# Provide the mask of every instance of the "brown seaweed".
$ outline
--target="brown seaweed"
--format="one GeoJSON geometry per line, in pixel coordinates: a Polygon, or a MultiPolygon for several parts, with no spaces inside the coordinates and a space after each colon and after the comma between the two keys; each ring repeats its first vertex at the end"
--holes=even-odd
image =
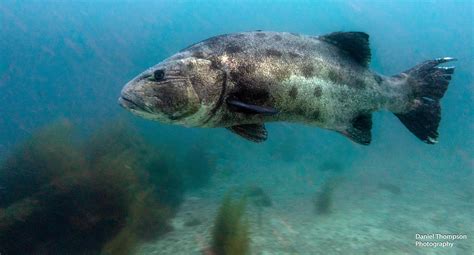
{"type": "Polygon", "coordinates": [[[169,221],[174,215],[182,199],[184,192],[181,169],[176,169],[173,159],[165,150],[160,151],[148,144],[133,129],[124,124],[113,123],[102,127],[88,137],[81,140],[69,123],[64,121],[40,130],[15,150],[0,166],[1,193],[0,203],[0,253],[9,254],[129,254],[141,242],[151,240],[171,230],[169,221]]]}
{"type": "Polygon", "coordinates": [[[249,227],[247,222],[244,217],[246,204],[246,199],[244,196],[239,199],[234,199],[231,193],[228,193],[223,199],[215,220],[212,232],[212,244],[211,246],[212,254],[223,255],[242,255],[249,254],[249,244],[250,240],[249,235],[249,227]]]}

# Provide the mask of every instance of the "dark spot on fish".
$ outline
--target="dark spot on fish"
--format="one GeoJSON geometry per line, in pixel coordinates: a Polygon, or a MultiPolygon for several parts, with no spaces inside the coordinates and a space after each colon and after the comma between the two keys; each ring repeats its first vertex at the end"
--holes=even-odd
{"type": "Polygon", "coordinates": [[[281,57],[282,55],[283,54],[279,51],[275,49],[267,49],[266,51],[266,55],[269,57],[281,57]]]}
{"type": "MultiPolygon", "coordinates": [[[[235,125],[236,119],[240,118],[239,117],[239,115],[232,111],[224,111],[219,122],[221,126],[231,126],[235,125]]],[[[223,104],[225,105],[229,108],[227,109],[232,109],[232,107],[227,106],[229,105],[223,104]]]]}
{"type": "Polygon", "coordinates": [[[213,49],[217,48],[217,47],[219,44],[221,36],[217,36],[210,38],[205,41],[205,43],[209,48],[213,49]]]}
{"type": "Polygon", "coordinates": [[[237,69],[240,74],[240,76],[251,76],[255,72],[256,68],[254,64],[250,63],[245,63],[238,66],[237,69]]]}
{"type": "Polygon", "coordinates": [[[310,117],[314,120],[318,120],[320,116],[320,111],[318,110],[316,110],[312,112],[310,117]]]}
{"type": "Polygon", "coordinates": [[[226,50],[226,52],[230,54],[237,53],[242,51],[242,48],[239,46],[235,44],[231,44],[227,46],[225,50],[226,50]]]}
{"type": "Polygon", "coordinates": [[[336,84],[341,84],[343,80],[340,74],[335,71],[331,70],[328,72],[328,76],[329,80],[336,84]]]}
{"type": "Polygon", "coordinates": [[[221,67],[221,63],[219,59],[215,56],[210,57],[209,59],[211,62],[211,67],[214,69],[220,69],[221,67]]]}
{"type": "Polygon", "coordinates": [[[296,98],[298,94],[298,88],[297,90],[296,86],[292,86],[291,90],[290,88],[288,95],[289,93],[289,95],[292,99],[296,99],[296,98]]]}
{"type": "Polygon", "coordinates": [[[272,70],[272,74],[276,79],[278,81],[283,81],[289,78],[291,74],[291,73],[290,69],[284,66],[277,66],[276,68],[272,70]]]}
{"type": "Polygon", "coordinates": [[[192,69],[194,66],[193,62],[187,62],[186,66],[190,69],[192,69]]]}
{"type": "Polygon", "coordinates": [[[201,51],[195,51],[197,52],[193,52],[192,55],[194,57],[199,58],[203,59],[201,58],[205,58],[205,54],[201,51]]]}
{"type": "Polygon", "coordinates": [[[249,86],[243,83],[237,83],[236,89],[229,95],[243,102],[260,106],[264,106],[267,105],[269,100],[270,96],[267,90],[268,89],[250,86],[249,86]]]}
{"type": "Polygon", "coordinates": [[[302,116],[306,116],[305,111],[302,107],[298,107],[294,109],[294,114],[297,115],[302,116]]]}
{"type": "Polygon", "coordinates": [[[296,53],[292,52],[290,52],[288,53],[291,58],[296,58],[300,57],[300,55],[296,53]]]}
{"type": "Polygon", "coordinates": [[[245,35],[240,33],[238,34],[234,34],[233,37],[236,38],[241,38],[245,37],[245,35]]]}
{"type": "Polygon", "coordinates": [[[315,70],[314,66],[310,64],[306,64],[301,67],[301,71],[302,75],[306,78],[309,78],[314,76],[315,70]]]}
{"type": "Polygon", "coordinates": [[[299,46],[299,50],[303,52],[305,52],[313,50],[313,46],[310,45],[306,43],[301,44],[297,45],[299,46]]]}
{"type": "Polygon", "coordinates": [[[282,39],[283,38],[279,35],[276,35],[272,37],[277,41],[281,41],[282,39]]]}
{"type": "Polygon", "coordinates": [[[363,80],[359,78],[358,78],[351,80],[350,84],[348,84],[355,88],[361,89],[365,87],[365,84],[363,80]]]}
{"type": "Polygon", "coordinates": [[[230,77],[235,85],[234,89],[230,91],[229,95],[241,101],[249,104],[253,104],[261,106],[269,105],[270,95],[267,89],[272,86],[271,81],[261,78],[259,78],[252,74],[255,70],[255,66],[248,64],[246,65],[242,65],[237,68],[237,70],[230,72],[230,77]]]}
{"type": "Polygon", "coordinates": [[[321,97],[322,93],[322,91],[321,87],[318,86],[314,88],[313,96],[314,95],[316,97],[321,97]]]}
{"type": "Polygon", "coordinates": [[[256,35],[254,36],[261,38],[265,38],[266,37],[266,33],[263,33],[259,32],[254,34],[256,35]]]}

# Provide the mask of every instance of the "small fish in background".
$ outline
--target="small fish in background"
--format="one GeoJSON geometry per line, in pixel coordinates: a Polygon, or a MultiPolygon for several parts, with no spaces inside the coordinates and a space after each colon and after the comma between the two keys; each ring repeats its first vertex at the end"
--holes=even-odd
{"type": "Polygon", "coordinates": [[[262,142],[267,139],[266,122],[284,121],[302,123],[335,131],[360,144],[367,145],[371,142],[372,113],[384,109],[392,111],[412,133],[425,143],[434,144],[438,138],[438,128],[441,117],[440,101],[447,89],[455,67],[442,67],[438,65],[455,60],[449,57],[426,61],[397,75],[383,76],[368,69],[371,56],[368,34],[361,32],[337,32],[320,36],[311,36],[291,33],[254,31],[216,36],[190,46],[145,71],[126,84],[119,99],[120,105],[139,116],[164,123],[195,127],[223,127],[244,138],[254,142],[262,142]]]}

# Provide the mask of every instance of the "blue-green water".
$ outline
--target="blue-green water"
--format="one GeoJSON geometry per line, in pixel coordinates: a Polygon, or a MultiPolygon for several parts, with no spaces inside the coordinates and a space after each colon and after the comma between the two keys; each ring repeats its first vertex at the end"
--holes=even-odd
{"type": "MultiPolygon", "coordinates": [[[[143,254],[199,254],[210,243],[208,235],[218,203],[227,190],[243,185],[258,185],[274,198],[273,207],[265,209],[265,220],[259,225],[251,220],[258,216],[249,206],[251,254],[473,254],[473,173],[474,152],[473,135],[474,5],[472,1],[158,1],[7,1],[0,2],[0,159],[8,159],[18,145],[29,139],[40,128],[64,119],[82,133],[87,134],[118,119],[137,129],[137,133],[155,146],[166,149],[180,161],[200,161],[200,157],[189,156],[188,149],[198,146],[207,152],[215,164],[215,173],[203,187],[186,191],[181,205],[174,216],[174,230],[147,239],[136,252],[143,254]],[[374,113],[373,137],[371,146],[360,146],[333,132],[297,124],[283,123],[268,123],[269,140],[262,144],[255,144],[244,140],[223,129],[203,129],[164,125],[135,117],[118,106],[117,101],[122,86],[140,72],[191,44],[215,35],[256,29],[317,35],[338,31],[363,31],[369,34],[372,53],[371,69],[386,75],[396,74],[424,60],[447,56],[458,58],[455,74],[443,99],[439,144],[427,145],[419,141],[389,112],[374,113]],[[467,234],[468,240],[454,241],[454,247],[415,247],[416,233],[467,234]],[[327,182],[337,183],[329,216],[315,213],[312,202],[327,182]],[[185,221],[190,213],[201,220],[197,227],[184,227],[179,221],[185,221]]],[[[2,237],[4,225],[0,224],[0,239],[4,242],[22,238],[22,230],[2,237]]],[[[52,254],[44,247],[35,252],[52,254]]],[[[0,223],[6,218],[0,209],[0,223]]]]}

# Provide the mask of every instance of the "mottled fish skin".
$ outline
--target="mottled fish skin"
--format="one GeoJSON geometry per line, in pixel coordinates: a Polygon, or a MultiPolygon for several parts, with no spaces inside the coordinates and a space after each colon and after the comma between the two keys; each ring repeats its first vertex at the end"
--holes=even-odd
{"type": "Polygon", "coordinates": [[[369,70],[370,50],[368,44],[368,35],[361,32],[338,32],[322,36],[311,36],[282,32],[255,31],[216,36],[190,46],[150,68],[129,82],[122,90],[120,104],[140,116],[165,123],[196,127],[225,127],[247,139],[260,142],[268,137],[263,123],[281,121],[302,123],[336,131],[358,143],[366,145],[370,143],[372,122],[371,113],[385,108],[394,113],[411,132],[428,144],[436,143],[438,135],[437,129],[441,118],[439,102],[447,88],[455,67],[438,67],[437,65],[456,60],[448,57],[429,60],[395,76],[384,76],[369,70]]]}
{"type": "MultiPolygon", "coordinates": [[[[354,61],[335,46],[319,39],[315,36],[306,36],[292,33],[255,31],[217,36],[196,44],[174,55],[170,60],[191,57],[211,60],[217,68],[224,70],[227,74],[227,86],[224,97],[235,97],[247,103],[264,106],[272,107],[279,110],[279,114],[273,116],[251,115],[230,111],[224,103],[206,123],[200,123],[206,127],[226,127],[242,124],[258,123],[274,121],[300,122],[336,130],[344,130],[351,119],[363,112],[372,112],[386,106],[388,97],[391,91],[384,90],[381,84],[384,78],[372,72],[354,61]]],[[[206,92],[201,96],[206,99],[206,92]]]]}

